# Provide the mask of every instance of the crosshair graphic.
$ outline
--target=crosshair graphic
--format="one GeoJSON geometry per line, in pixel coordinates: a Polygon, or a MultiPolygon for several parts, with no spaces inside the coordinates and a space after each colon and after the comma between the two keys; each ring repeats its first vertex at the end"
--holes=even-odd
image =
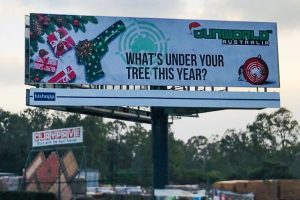
{"type": "MultiPolygon", "coordinates": [[[[153,24],[148,22],[140,21],[135,20],[133,23],[126,27],[126,32],[121,35],[119,42],[119,52],[117,52],[121,57],[126,64],[126,52],[139,53],[155,53],[155,54],[159,53],[163,54],[167,53],[167,44],[168,40],[160,29],[153,24]]],[[[153,59],[152,65],[146,65],[152,68],[157,66],[157,60],[156,55],[153,59]]],[[[141,65],[136,64],[132,64],[131,67],[141,67],[141,65]]]]}

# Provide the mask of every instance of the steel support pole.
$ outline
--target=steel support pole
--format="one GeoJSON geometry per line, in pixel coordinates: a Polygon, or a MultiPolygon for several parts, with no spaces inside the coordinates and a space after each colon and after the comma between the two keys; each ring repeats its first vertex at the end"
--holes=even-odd
{"type": "Polygon", "coordinates": [[[168,114],[165,113],[165,109],[160,107],[153,107],[151,108],[152,130],[152,134],[153,168],[153,185],[154,189],[163,189],[168,183],[168,114]]]}

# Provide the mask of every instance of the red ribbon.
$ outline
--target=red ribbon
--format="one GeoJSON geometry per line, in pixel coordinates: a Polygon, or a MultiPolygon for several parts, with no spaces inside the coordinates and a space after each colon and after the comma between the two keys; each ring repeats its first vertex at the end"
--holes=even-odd
{"type": "Polygon", "coordinates": [[[47,71],[55,72],[55,70],[51,70],[51,66],[52,67],[56,68],[57,65],[48,63],[49,62],[49,58],[47,57],[41,57],[39,58],[43,61],[42,62],[38,61],[35,61],[35,63],[40,64],[43,66],[39,67],[40,70],[47,71]]]}

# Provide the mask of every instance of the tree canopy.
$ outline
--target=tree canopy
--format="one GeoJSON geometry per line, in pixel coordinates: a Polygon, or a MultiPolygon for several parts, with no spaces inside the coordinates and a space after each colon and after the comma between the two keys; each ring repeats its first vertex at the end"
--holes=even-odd
{"type": "MultiPolygon", "coordinates": [[[[169,132],[169,163],[170,183],[179,184],[197,184],[205,182],[212,182],[218,180],[243,179],[300,178],[299,168],[300,162],[299,124],[293,117],[291,112],[283,107],[272,113],[259,113],[254,121],[243,130],[228,129],[223,135],[212,135],[208,138],[200,133],[192,137],[186,142],[174,137],[174,133],[169,132]]],[[[24,167],[28,153],[31,147],[32,132],[44,130],[78,126],[82,126],[84,130],[84,141],[87,153],[87,167],[99,170],[101,174],[101,183],[124,184],[135,184],[147,186],[151,185],[152,177],[152,158],[151,131],[147,130],[140,124],[129,125],[123,121],[117,120],[105,120],[99,117],[51,111],[43,109],[27,109],[20,113],[13,113],[0,109],[0,172],[8,172],[21,173],[24,167]]]]}

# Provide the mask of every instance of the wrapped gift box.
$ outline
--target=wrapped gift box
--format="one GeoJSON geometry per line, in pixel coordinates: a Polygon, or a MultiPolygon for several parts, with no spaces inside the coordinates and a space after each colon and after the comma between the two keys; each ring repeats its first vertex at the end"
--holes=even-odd
{"type": "Polygon", "coordinates": [[[37,58],[35,59],[33,68],[36,69],[41,70],[47,72],[55,73],[58,65],[58,61],[54,59],[52,59],[48,57],[43,57],[37,56],[39,57],[35,57],[37,58]]]}
{"type": "Polygon", "coordinates": [[[76,75],[74,71],[71,66],[68,66],[68,67],[61,71],[50,79],[48,82],[49,83],[68,83],[75,79],[76,77],[76,75]]]}
{"type": "Polygon", "coordinates": [[[74,46],[75,46],[75,42],[74,41],[65,28],[62,27],[57,30],[51,33],[47,38],[47,40],[49,44],[53,50],[55,55],[58,57],[62,56],[63,54],[69,50],[74,46]]]}

